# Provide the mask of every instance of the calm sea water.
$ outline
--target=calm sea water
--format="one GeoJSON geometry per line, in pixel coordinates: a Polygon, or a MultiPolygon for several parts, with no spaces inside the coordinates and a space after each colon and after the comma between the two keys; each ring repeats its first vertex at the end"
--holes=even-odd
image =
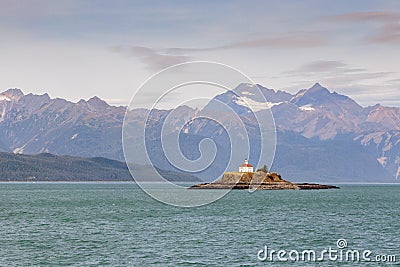
{"type": "MultiPolygon", "coordinates": [[[[303,266],[307,263],[259,262],[256,254],[266,245],[272,249],[296,250],[313,249],[317,251],[331,247],[336,248],[337,239],[347,239],[348,248],[363,250],[370,249],[374,254],[387,255],[397,255],[397,266],[400,262],[400,186],[373,186],[347,185],[338,190],[304,191],[261,191],[250,193],[243,191],[234,191],[213,204],[197,208],[179,208],[169,206],[156,202],[131,183],[49,183],[24,184],[0,183],[0,266],[189,266],[278,266],[282,265],[303,266]]],[[[327,261],[317,264],[321,266],[353,266],[353,264],[327,261]]],[[[308,263],[311,267],[317,263],[308,263]]]]}

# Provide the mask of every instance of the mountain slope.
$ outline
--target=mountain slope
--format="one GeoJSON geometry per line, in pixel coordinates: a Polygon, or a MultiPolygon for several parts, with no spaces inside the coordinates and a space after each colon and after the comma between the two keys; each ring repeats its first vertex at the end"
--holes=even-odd
{"type": "Polygon", "coordinates": [[[85,157],[94,156],[100,156],[122,160],[121,128],[125,111],[125,107],[113,107],[96,97],[86,101],[82,100],[77,103],[73,103],[62,99],[51,99],[47,94],[41,95],[23,94],[19,89],[12,89],[0,94],[0,109],[2,115],[0,125],[0,147],[5,151],[19,153],[34,154],[46,152],[58,154],[66,154],[85,157]]]}
{"type": "MultiPolygon", "coordinates": [[[[0,153],[0,181],[133,181],[128,169],[125,163],[118,161],[100,157],[90,158],[86,158],[67,156],[59,156],[47,153],[35,155],[26,155],[7,153],[0,153]]],[[[202,180],[192,175],[188,175],[177,172],[163,170],[159,169],[159,173],[166,179],[170,181],[179,181],[198,182],[202,180]]],[[[136,165],[137,175],[144,177],[150,173],[147,166],[140,166],[136,165]]],[[[148,180],[152,180],[150,176],[148,180]]]]}
{"type": "Polygon", "coordinates": [[[344,182],[354,182],[358,181],[367,182],[394,182],[393,177],[388,170],[384,169],[372,154],[366,152],[365,148],[360,144],[346,138],[339,138],[332,140],[327,140],[321,141],[315,138],[309,139],[293,132],[280,132],[278,135],[278,143],[274,163],[271,169],[279,172],[289,180],[298,182],[315,181],[323,182],[327,181],[344,182]]]}

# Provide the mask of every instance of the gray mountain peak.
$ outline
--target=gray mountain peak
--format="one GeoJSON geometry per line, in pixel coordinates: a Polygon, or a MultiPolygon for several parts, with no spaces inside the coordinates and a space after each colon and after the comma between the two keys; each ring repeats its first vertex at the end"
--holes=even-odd
{"type": "Polygon", "coordinates": [[[20,89],[16,88],[11,88],[1,93],[0,94],[4,99],[15,100],[19,100],[22,96],[23,98],[24,94],[20,89]]]}
{"type": "Polygon", "coordinates": [[[103,100],[96,96],[95,96],[91,98],[86,102],[93,108],[98,109],[105,109],[109,107],[109,105],[103,100]]]}

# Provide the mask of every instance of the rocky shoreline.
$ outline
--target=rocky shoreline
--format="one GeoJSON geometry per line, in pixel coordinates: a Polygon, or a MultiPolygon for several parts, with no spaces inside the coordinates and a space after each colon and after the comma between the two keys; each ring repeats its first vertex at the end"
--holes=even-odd
{"type": "Polygon", "coordinates": [[[235,189],[270,190],[308,190],[331,189],[337,189],[340,188],[332,185],[327,185],[308,183],[293,183],[282,179],[280,175],[276,173],[267,173],[260,171],[252,173],[228,172],[224,173],[223,177],[219,180],[212,183],[205,183],[193,185],[190,189],[235,189]]]}

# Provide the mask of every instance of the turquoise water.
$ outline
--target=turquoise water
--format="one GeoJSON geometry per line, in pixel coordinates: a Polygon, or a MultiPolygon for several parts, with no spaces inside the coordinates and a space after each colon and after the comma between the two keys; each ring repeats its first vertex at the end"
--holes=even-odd
{"type": "MultiPolygon", "coordinates": [[[[338,190],[304,191],[260,191],[252,193],[244,191],[233,191],[215,203],[197,208],[180,208],[168,206],[153,200],[131,183],[46,183],[27,184],[0,183],[0,266],[272,266],[288,265],[303,266],[307,263],[260,262],[256,255],[266,245],[272,249],[299,250],[310,249],[319,250],[335,246],[338,239],[346,239],[349,248],[364,250],[369,249],[375,254],[397,256],[397,266],[400,262],[400,186],[373,186],[347,185],[338,190]]],[[[352,266],[354,264],[324,261],[317,266],[352,266]]],[[[313,267],[318,263],[308,263],[313,267]]],[[[365,266],[365,262],[358,265],[365,266]]]]}

